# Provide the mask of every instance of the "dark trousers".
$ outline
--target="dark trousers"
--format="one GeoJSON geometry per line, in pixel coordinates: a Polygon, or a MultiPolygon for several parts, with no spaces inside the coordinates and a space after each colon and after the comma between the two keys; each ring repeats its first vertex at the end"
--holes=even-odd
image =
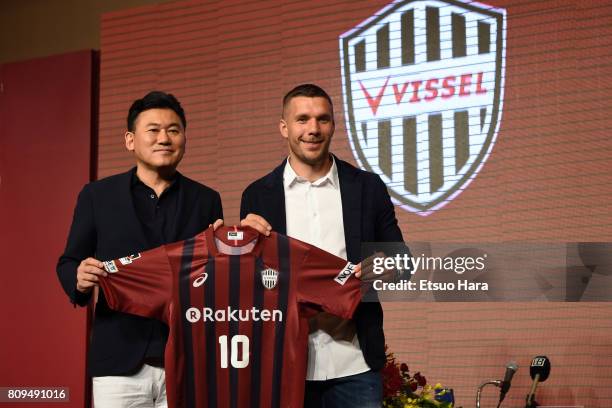
{"type": "Polygon", "coordinates": [[[380,372],[367,371],[363,373],[350,376],[322,381],[306,381],[304,408],[378,408],[382,406],[382,377],[380,372]]]}

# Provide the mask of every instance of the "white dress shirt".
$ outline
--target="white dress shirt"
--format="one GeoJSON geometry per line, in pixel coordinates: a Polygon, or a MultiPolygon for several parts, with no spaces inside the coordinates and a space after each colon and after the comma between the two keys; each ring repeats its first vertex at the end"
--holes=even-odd
{"type": "MultiPolygon", "coordinates": [[[[347,259],[340,187],[337,168],[334,160],[330,170],[327,174],[314,182],[310,182],[296,174],[287,159],[283,176],[287,230],[287,235],[316,246],[343,259],[347,259]]],[[[352,335],[352,341],[342,340],[335,340],[326,332],[320,329],[311,333],[308,340],[309,354],[306,380],[324,380],[357,374],[370,370],[364,358],[356,335],[352,335]]]]}

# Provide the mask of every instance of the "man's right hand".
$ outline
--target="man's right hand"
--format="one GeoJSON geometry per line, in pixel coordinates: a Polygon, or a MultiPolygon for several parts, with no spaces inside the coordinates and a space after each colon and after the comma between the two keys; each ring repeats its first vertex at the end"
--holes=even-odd
{"type": "Polygon", "coordinates": [[[96,286],[98,286],[99,276],[107,276],[107,272],[103,268],[103,263],[96,259],[89,257],[80,263],[77,269],[77,282],[76,289],[83,293],[89,293],[96,286]]]}

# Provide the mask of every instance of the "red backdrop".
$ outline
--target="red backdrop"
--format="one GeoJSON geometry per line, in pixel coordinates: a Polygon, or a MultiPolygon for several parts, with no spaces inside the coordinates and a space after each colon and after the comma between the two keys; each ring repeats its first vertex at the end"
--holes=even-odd
{"type": "MultiPolygon", "coordinates": [[[[90,50],[0,66],[0,141],[0,257],[2,261],[0,291],[0,321],[3,327],[0,342],[0,387],[69,387],[71,403],[60,406],[80,407],[84,406],[86,329],[86,312],[82,308],[74,309],[61,288],[55,272],[55,264],[64,247],[78,190],[90,179],[91,160],[93,55],[90,50]]],[[[20,407],[41,407],[40,403],[20,403],[20,407]]],[[[1,403],[3,407],[13,404],[1,403]]]]}

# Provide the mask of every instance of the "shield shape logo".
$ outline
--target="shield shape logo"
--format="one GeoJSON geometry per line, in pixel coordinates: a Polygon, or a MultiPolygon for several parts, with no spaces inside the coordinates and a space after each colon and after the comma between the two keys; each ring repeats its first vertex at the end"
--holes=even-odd
{"type": "Polygon", "coordinates": [[[265,288],[270,290],[277,286],[278,279],[278,271],[275,271],[277,270],[270,268],[268,268],[261,271],[262,284],[263,284],[265,288]]]}
{"type": "Polygon", "coordinates": [[[505,69],[506,10],[470,1],[446,0],[395,0],[355,27],[340,36],[340,51],[345,118],[349,141],[355,158],[361,168],[378,174],[386,184],[393,200],[404,208],[420,215],[429,215],[450,202],[465,189],[476,176],[489,156],[496,140],[501,120],[505,69]]]}

